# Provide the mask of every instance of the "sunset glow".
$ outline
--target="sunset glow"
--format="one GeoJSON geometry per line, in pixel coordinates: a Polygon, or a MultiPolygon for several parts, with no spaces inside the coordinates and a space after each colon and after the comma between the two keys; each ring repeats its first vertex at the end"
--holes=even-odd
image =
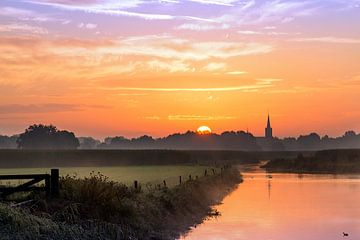
{"type": "Polygon", "coordinates": [[[315,131],[320,134],[339,135],[350,129],[360,132],[360,64],[360,4],[358,0],[269,0],[263,1],[211,0],[150,1],[130,0],[92,0],[84,1],[62,0],[0,0],[0,134],[14,134],[23,132],[26,127],[35,123],[53,124],[62,129],[68,129],[80,136],[93,136],[99,138],[118,135],[133,137],[146,134],[157,137],[179,132],[195,129],[206,120],[217,133],[228,130],[247,130],[257,136],[263,135],[267,113],[271,113],[274,131],[278,137],[293,136],[315,131]]]}

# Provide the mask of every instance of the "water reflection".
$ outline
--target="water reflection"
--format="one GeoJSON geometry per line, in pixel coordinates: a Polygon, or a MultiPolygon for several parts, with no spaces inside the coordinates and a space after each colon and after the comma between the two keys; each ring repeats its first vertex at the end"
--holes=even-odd
{"type": "Polygon", "coordinates": [[[302,239],[312,240],[327,239],[343,239],[343,232],[350,233],[345,239],[360,239],[360,175],[330,175],[324,174],[320,175],[304,174],[271,174],[271,177],[258,168],[252,168],[243,173],[245,181],[235,191],[225,198],[223,204],[216,208],[223,214],[218,219],[211,219],[191,231],[188,235],[182,238],[187,240],[194,239],[271,239],[275,240],[302,239]]]}

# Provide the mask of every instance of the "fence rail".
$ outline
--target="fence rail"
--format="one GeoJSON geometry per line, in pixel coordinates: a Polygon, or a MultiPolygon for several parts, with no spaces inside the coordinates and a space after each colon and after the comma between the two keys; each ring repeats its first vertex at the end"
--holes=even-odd
{"type": "Polygon", "coordinates": [[[59,193],[59,169],[51,169],[51,174],[32,174],[10,175],[0,175],[0,180],[29,180],[29,181],[17,186],[13,187],[6,187],[0,186],[0,198],[5,198],[10,195],[17,192],[32,191],[37,190],[37,191],[41,190],[45,191],[48,197],[58,197],[59,193]],[[45,182],[44,186],[33,186],[41,181],[45,182]]]}

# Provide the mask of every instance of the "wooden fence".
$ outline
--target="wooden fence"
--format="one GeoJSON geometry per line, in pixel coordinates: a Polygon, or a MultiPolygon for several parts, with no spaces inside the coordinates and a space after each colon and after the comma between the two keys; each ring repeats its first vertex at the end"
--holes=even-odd
{"type": "Polygon", "coordinates": [[[10,186],[8,187],[0,186],[0,197],[5,198],[10,195],[17,192],[33,191],[36,190],[45,191],[48,197],[59,197],[59,169],[51,169],[51,174],[35,174],[13,175],[0,175],[0,180],[29,180],[29,181],[17,186],[10,186]],[[42,186],[33,186],[42,181],[46,183],[42,186]]]}

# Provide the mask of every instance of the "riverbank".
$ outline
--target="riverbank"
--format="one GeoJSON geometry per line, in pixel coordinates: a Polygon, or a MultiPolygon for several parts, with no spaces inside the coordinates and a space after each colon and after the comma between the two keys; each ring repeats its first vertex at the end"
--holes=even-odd
{"type": "Polygon", "coordinates": [[[341,149],[337,150],[327,150],[315,152],[313,156],[304,156],[300,153],[296,158],[288,159],[275,159],[270,161],[263,166],[262,166],[266,171],[271,172],[279,172],[302,173],[332,173],[336,174],[347,173],[360,173],[360,149],[341,149]]]}
{"type": "Polygon", "coordinates": [[[185,181],[180,185],[170,188],[162,186],[143,186],[136,188],[128,187],[120,183],[110,181],[102,175],[93,175],[84,179],[73,177],[66,177],[60,180],[61,191],[58,199],[47,199],[40,195],[33,196],[35,201],[26,207],[15,208],[0,204],[0,233],[3,239],[133,239],[175,239],[195,225],[201,223],[204,219],[219,214],[210,207],[218,203],[242,181],[239,172],[233,168],[226,168],[214,175],[212,173],[200,178],[185,181]]]}

